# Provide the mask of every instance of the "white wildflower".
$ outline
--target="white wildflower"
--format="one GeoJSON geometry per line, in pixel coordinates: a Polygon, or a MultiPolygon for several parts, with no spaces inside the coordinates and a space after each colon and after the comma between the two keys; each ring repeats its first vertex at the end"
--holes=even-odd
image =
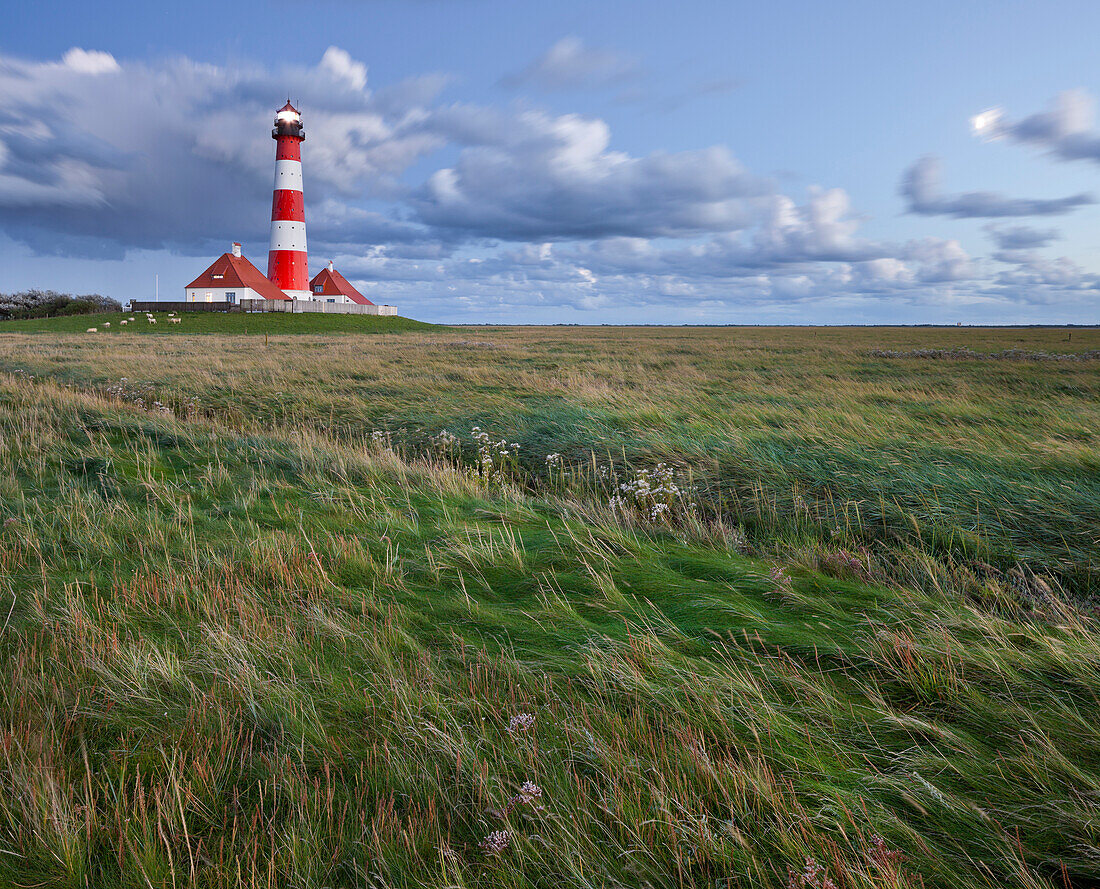
{"type": "Polygon", "coordinates": [[[532,727],[536,720],[536,715],[528,712],[522,712],[511,717],[507,729],[510,734],[514,734],[518,732],[526,731],[532,727]]]}

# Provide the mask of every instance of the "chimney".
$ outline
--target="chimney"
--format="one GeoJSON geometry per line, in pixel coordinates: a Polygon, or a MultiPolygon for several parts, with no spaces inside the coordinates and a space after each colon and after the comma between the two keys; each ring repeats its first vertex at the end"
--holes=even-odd
{"type": "Polygon", "coordinates": [[[334,270],[334,266],[333,261],[330,260],[328,263],[328,269],[331,273],[334,270]]]}
{"type": "Polygon", "coordinates": [[[235,241],[232,246],[232,252],[234,257],[241,257],[241,244],[235,241]]]}

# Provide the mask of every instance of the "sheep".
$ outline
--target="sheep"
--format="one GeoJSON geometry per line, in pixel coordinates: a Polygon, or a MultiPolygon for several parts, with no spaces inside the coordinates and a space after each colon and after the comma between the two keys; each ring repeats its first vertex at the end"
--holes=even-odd
{"type": "Polygon", "coordinates": [[[94,333],[98,332],[98,328],[94,327],[89,327],[86,332],[89,333],[94,333]]]}
{"type": "Polygon", "coordinates": [[[181,318],[177,317],[170,317],[169,320],[172,323],[181,323],[181,318]]]}
{"type": "Polygon", "coordinates": [[[134,316],[133,318],[132,316],[127,319],[131,322],[133,322],[136,320],[134,316]]]}
{"type": "Polygon", "coordinates": [[[108,328],[111,326],[111,322],[103,322],[103,326],[106,328],[108,328]]]}
{"type": "Polygon", "coordinates": [[[123,319],[120,321],[120,325],[127,325],[128,323],[129,322],[125,319],[123,319]]]}
{"type": "Polygon", "coordinates": [[[156,324],[157,322],[155,318],[151,317],[147,319],[149,324],[156,324]]]}

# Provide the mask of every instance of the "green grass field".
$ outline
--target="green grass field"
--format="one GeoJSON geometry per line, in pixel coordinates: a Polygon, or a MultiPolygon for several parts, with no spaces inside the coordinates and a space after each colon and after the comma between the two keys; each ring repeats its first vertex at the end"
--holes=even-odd
{"type": "Polygon", "coordinates": [[[178,325],[167,322],[168,313],[153,313],[158,323],[149,324],[143,312],[135,313],[107,313],[3,322],[0,332],[21,333],[78,334],[91,336],[85,332],[94,326],[100,336],[124,336],[138,334],[210,333],[239,335],[308,333],[325,334],[350,333],[390,333],[430,329],[432,325],[399,316],[386,316],[267,313],[234,314],[210,312],[180,313],[181,321],[178,325]],[[123,325],[119,323],[132,317],[136,320],[123,325]]]}
{"type": "MultiPolygon", "coordinates": [[[[411,328],[374,336],[333,335],[338,328],[266,331],[157,325],[159,336],[83,334],[87,318],[0,326],[0,821],[0,886],[509,887],[1092,887],[1100,885],[1100,361],[879,358],[870,351],[950,348],[1080,354],[1100,347],[1099,330],[547,328],[411,328]]],[[[195,316],[205,322],[384,322],[392,319],[281,316],[195,316]]]]}

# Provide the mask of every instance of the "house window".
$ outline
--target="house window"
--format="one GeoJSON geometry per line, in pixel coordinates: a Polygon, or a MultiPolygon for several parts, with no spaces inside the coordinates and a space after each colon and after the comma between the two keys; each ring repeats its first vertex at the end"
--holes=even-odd
{"type": "Polygon", "coordinates": [[[212,277],[214,279],[221,279],[225,276],[221,274],[213,274],[212,277]]]}
{"type": "Polygon", "coordinates": [[[323,291],[323,285],[315,285],[314,288],[314,292],[317,293],[322,293],[323,291]]]}
{"type": "Polygon", "coordinates": [[[328,303],[334,303],[337,301],[333,298],[330,298],[325,301],[328,303]]]}
{"type": "Polygon", "coordinates": [[[227,301],[232,304],[235,304],[237,300],[236,296],[236,292],[227,292],[226,297],[227,301]]]}
{"type": "Polygon", "coordinates": [[[206,295],[206,301],[208,302],[212,302],[213,300],[213,292],[209,291],[207,291],[205,297],[206,295]]]}

